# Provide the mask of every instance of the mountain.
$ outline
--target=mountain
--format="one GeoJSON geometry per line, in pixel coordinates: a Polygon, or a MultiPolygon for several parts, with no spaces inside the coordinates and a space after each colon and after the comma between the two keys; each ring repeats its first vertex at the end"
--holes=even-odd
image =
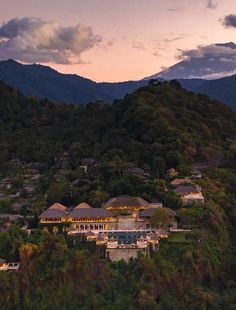
{"type": "Polygon", "coordinates": [[[161,78],[169,80],[174,79],[190,79],[194,78],[211,79],[215,79],[220,78],[225,76],[229,76],[234,74],[236,69],[236,45],[232,42],[227,43],[219,43],[206,46],[201,46],[196,49],[188,51],[182,51],[181,58],[182,56],[183,60],[164,70],[160,72],[145,78],[146,80],[158,78],[161,78]]]}
{"type": "Polygon", "coordinates": [[[209,97],[213,98],[230,105],[234,108],[236,108],[236,75],[231,76],[215,80],[187,79],[180,79],[179,81],[184,88],[191,91],[208,95],[209,97]]]}
{"type": "MultiPolygon", "coordinates": [[[[97,83],[91,80],[76,75],[68,74],[62,74],[49,67],[35,64],[29,65],[24,65],[12,60],[0,62],[0,79],[13,87],[25,95],[30,97],[45,98],[54,102],[63,102],[75,104],[87,103],[99,101],[103,101],[110,104],[115,99],[121,99],[126,95],[147,84],[147,80],[122,82],[118,83],[97,83]]],[[[227,77],[216,80],[192,79],[179,79],[182,86],[188,90],[199,93],[207,94],[211,98],[219,100],[236,108],[236,75],[231,77],[227,77]]]]}
{"type": "Polygon", "coordinates": [[[54,102],[65,102],[75,104],[94,102],[101,100],[109,103],[116,99],[123,98],[126,94],[131,92],[139,87],[147,83],[144,81],[130,81],[118,83],[97,83],[91,80],[76,75],[68,74],[62,74],[49,67],[36,64],[28,65],[24,65],[12,60],[0,62],[0,80],[2,80],[27,96],[34,96],[40,98],[47,98],[54,102]]]}

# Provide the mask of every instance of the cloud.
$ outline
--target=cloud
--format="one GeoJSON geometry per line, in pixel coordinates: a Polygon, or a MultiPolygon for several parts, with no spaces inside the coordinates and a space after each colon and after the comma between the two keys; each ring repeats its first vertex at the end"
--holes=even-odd
{"type": "Polygon", "coordinates": [[[226,27],[231,27],[236,28],[236,15],[232,14],[225,16],[222,22],[222,24],[226,27]]]}
{"type": "Polygon", "coordinates": [[[194,58],[201,58],[205,57],[209,58],[209,60],[213,58],[216,59],[220,60],[220,58],[225,58],[232,57],[236,56],[236,46],[234,43],[230,42],[231,43],[219,44],[213,44],[205,46],[199,45],[196,49],[188,50],[179,50],[179,55],[176,57],[180,60],[190,60],[194,58]]]}
{"type": "Polygon", "coordinates": [[[181,78],[193,78],[214,79],[234,74],[236,67],[236,45],[232,41],[227,43],[220,43],[207,45],[205,46],[201,45],[194,49],[188,50],[179,50],[179,54],[177,55],[177,59],[181,61],[177,64],[171,67],[171,71],[169,75],[174,76],[181,78]]]}
{"type": "MultiPolygon", "coordinates": [[[[236,69],[234,69],[230,71],[224,71],[216,72],[204,75],[194,75],[194,74],[189,76],[188,78],[191,79],[197,79],[201,78],[199,79],[213,80],[222,78],[227,77],[229,77],[236,74],[236,69]]],[[[209,71],[211,70],[207,70],[205,71],[209,71]]]]}
{"type": "Polygon", "coordinates": [[[80,24],[70,27],[62,27],[59,23],[52,21],[47,21],[37,18],[26,17],[21,19],[15,18],[2,25],[0,28],[0,59],[6,59],[11,58],[28,63],[35,62],[49,62],[61,64],[80,63],[84,63],[81,59],[81,53],[95,46],[101,41],[100,37],[94,34],[91,27],[80,24]]]}
{"type": "Polygon", "coordinates": [[[207,8],[212,9],[213,9],[217,8],[218,4],[217,5],[216,1],[212,0],[207,0],[207,8]]]}

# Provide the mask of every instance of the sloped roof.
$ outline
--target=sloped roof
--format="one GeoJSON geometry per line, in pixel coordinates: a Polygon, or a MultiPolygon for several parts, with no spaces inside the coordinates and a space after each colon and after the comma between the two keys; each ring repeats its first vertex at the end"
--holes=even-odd
{"type": "Polygon", "coordinates": [[[125,196],[121,196],[119,197],[115,197],[111,199],[105,203],[104,208],[114,208],[125,207],[123,206],[134,208],[139,207],[143,207],[147,208],[149,207],[149,203],[140,197],[125,196]]]}
{"type": "Polygon", "coordinates": [[[181,195],[185,195],[193,193],[197,193],[199,192],[195,186],[178,186],[175,190],[176,193],[181,195]]]}
{"type": "Polygon", "coordinates": [[[143,210],[141,213],[141,217],[149,217],[153,216],[155,212],[158,208],[150,208],[143,210]]]}
{"type": "Polygon", "coordinates": [[[68,216],[67,215],[67,214],[65,210],[55,209],[48,208],[48,209],[43,212],[39,217],[40,218],[50,219],[54,219],[64,217],[68,216]]]}
{"type": "Polygon", "coordinates": [[[85,209],[92,208],[90,205],[84,202],[81,203],[74,208],[75,209],[85,209]]]}
{"type": "Polygon", "coordinates": [[[66,211],[67,209],[68,208],[63,205],[59,203],[54,203],[53,205],[48,208],[49,209],[53,209],[66,211]]]}
{"type": "Polygon", "coordinates": [[[108,211],[104,209],[100,208],[74,208],[70,214],[69,216],[73,218],[103,218],[112,217],[111,213],[108,211]]]}
{"type": "Polygon", "coordinates": [[[189,183],[193,182],[189,179],[183,178],[179,178],[181,179],[176,179],[171,182],[172,185],[175,186],[179,186],[181,184],[185,183],[189,183]]]}
{"type": "Polygon", "coordinates": [[[53,219],[64,217],[68,216],[67,215],[67,207],[66,207],[59,203],[55,203],[51,206],[40,215],[39,218],[53,219]]]}
{"type": "Polygon", "coordinates": [[[7,261],[5,259],[1,258],[0,259],[0,264],[3,264],[7,261]]]}

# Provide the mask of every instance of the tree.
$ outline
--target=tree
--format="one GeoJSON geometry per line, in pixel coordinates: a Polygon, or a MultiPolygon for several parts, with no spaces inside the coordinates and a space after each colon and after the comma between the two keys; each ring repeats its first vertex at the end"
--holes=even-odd
{"type": "Polygon", "coordinates": [[[70,185],[66,182],[54,182],[56,183],[51,183],[48,189],[47,194],[47,199],[49,204],[52,204],[56,202],[62,202],[64,198],[65,199],[67,195],[70,191],[70,185]]]}
{"type": "Polygon", "coordinates": [[[92,205],[96,207],[101,207],[102,203],[103,203],[109,199],[110,197],[108,193],[100,189],[98,189],[93,191],[92,191],[90,195],[90,200],[92,205]]]}
{"type": "Polygon", "coordinates": [[[34,201],[33,200],[32,207],[33,211],[37,217],[40,213],[41,213],[46,209],[47,205],[45,198],[44,199],[43,195],[38,195],[34,201]]]}
{"type": "Polygon", "coordinates": [[[171,221],[171,217],[169,211],[167,209],[163,208],[157,208],[155,211],[154,215],[151,218],[151,224],[155,227],[161,228],[168,227],[171,221]]]}

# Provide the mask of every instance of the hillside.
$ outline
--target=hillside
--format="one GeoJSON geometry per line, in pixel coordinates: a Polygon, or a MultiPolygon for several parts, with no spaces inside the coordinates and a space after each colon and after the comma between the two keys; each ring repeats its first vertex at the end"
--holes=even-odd
{"type": "MultiPolygon", "coordinates": [[[[54,310],[82,309],[153,310],[188,310],[191,303],[191,310],[234,309],[236,292],[235,237],[236,211],[236,113],[228,106],[212,100],[205,96],[186,91],[175,81],[160,83],[152,82],[110,105],[99,103],[80,105],[54,104],[44,99],[27,98],[0,81],[0,177],[12,179],[12,188],[20,193],[22,198],[27,199],[27,193],[21,188],[26,169],[37,167],[41,175],[35,190],[28,200],[27,211],[32,217],[30,234],[23,230],[21,221],[6,227],[4,220],[0,221],[0,257],[20,262],[19,272],[0,272],[0,309],[7,310],[19,309],[54,310]],[[50,234],[43,231],[38,224],[37,215],[54,201],[72,206],[84,201],[98,207],[112,196],[129,195],[142,197],[148,201],[161,200],[165,206],[177,211],[180,227],[187,227],[191,230],[172,235],[167,239],[163,239],[157,252],[151,252],[149,258],[141,255],[127,263],[123,261],[111,262],[102,258],[103,249],[97,250],[93,242],[86,242],[82,237],[71,237],[65,234],[50,234]],[[203,171],[203,178],[196,181],[201,187],[207,203],[182,206],[170,183],[169,167],[177,169],[182,177],[189,175],[193,163],[214,161],[218,163],[203,171]],[[149,175],[144,179],[127,173],[128,168],[142,168],[149,175]],[[86,173],[81,167],[84,160],[92,163],[86,173]]],[[[0,213],[10,209],[8,204],[0,201],[0,213]]]]}
{"type": "Polygon", "coordinates": [[[4,81],[27,96],[31,96],[41,98],[46,98],[54,102],[64,102],[76,104],[86,103],[100,101],[111,102],[115,99],[123,98],[127,94],[147,83],[143,81],[138,82],[136,81],[129,81],[121,83],[97,83],[91,80],[76,75],[68,74],[62,74],[49,67],[34,64],[32,65],[24,65],[12,60],[0,61],[0,80],[4,81]]]}
{"type": "Polygon", "coordinates": [[[84,106],[54,105],[46,100],[27,99],[2,83],[1,88],[0,115],[2,134],[0,138],[2,146],[0,153],[7,159],[11,157],[18,157],[23,160],[29,161],[33,160],[38,161],[44,160],[40,156],[46,157],[45,160],[53,160],[55,153],[71,150],[72,143],[81,143],[81,156],[88,157],[98,156],[103,158],[118,157],[142,164],[151,165],[151,160],[156,156],[164,157],[168,167],[175,166],[183,162],[189,163],[199,160],[209,159],[213,156],[226,154],[235,138],[235,115],[228,106],[210,100],[205,96],[187,92],[174,82],[147,86],[138,90],[121,101],[116,101],[113,105],[95,104],[84,106]],[[166,159],[173,156],[173,160],[166,159]]]}

